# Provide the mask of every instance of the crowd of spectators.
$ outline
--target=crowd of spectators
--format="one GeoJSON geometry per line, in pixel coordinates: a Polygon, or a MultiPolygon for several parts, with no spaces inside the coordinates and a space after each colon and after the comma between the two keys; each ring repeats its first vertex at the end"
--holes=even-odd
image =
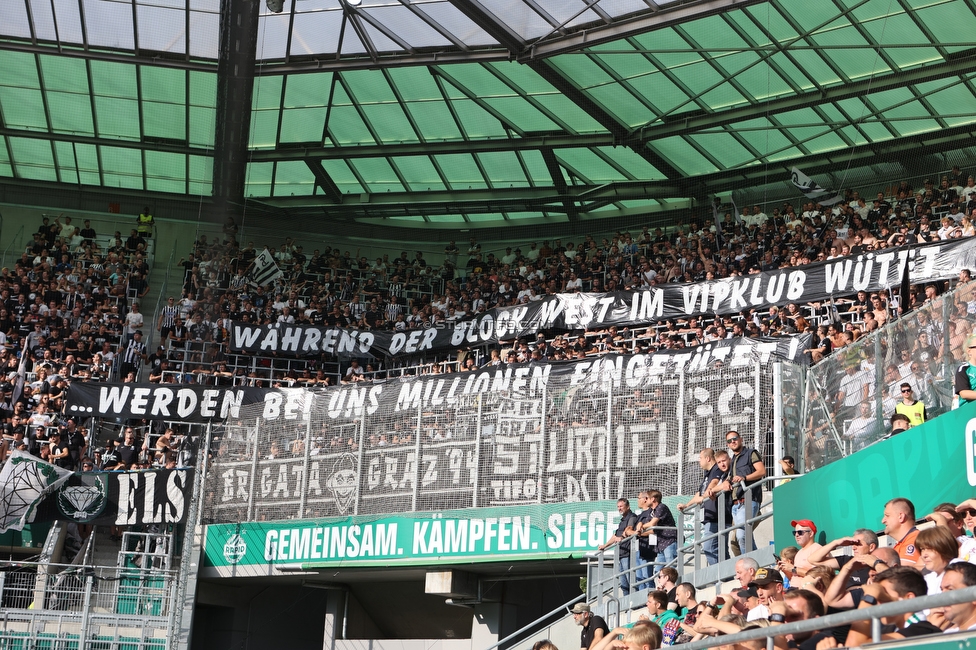
{"type": "MultiPolygon", "coordinates": [[[[911,500],[899,497],[888,501],[879,517],[884,529],[878,532],[865,527],[821,544],[817,542],[818,528],[814,521],[802,519],[790,522],[796,543],[783,549],[776,565],[763,567],[752,557],[740,557],[735,564],[735,580],[730,590],[723,585],[711,598],[696,600],[696,588],[690,583],[680,583],[678,573],[669,566],[656,571],[652,579],[635,588],[647,591],[647,607],[631,612],[633,622],[612,630],[585,605],[573,610],[575,621],[585,627],[580,650],[601,650],[608,647],[623,647],[630,629],[650,625],[658,645],[673,645],[804,620],[976,586],[976,499],[940,504],[930,513],[919,517],[911,500]],[[596,631],[585,629],[591,624],[598,626],[596,631]]],[[[906,614],[882,617],[882,640],[893,640],[976,629],[976,600],[955,605],[928,608],[921,605],[906,614]]],[[[821,650],[837,647],[857,647],[872,640],[871,621],[863,621],[774,638],[776,647],[821,650]]],[[[625,508],[621,513],[621,528],[640,531],[636,522],[650,506],[642,503],[645,510],[636,515],[625,508]]],[[[754,643],[756,648],[766,647],[762,638],[754,643]]]]}

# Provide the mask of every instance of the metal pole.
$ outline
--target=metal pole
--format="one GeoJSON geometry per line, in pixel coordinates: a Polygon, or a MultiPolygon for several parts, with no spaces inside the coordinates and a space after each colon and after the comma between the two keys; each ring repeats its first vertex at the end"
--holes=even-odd
{"type": "MultiPolygon", "coordinates": [[[[676,416],[677,424],[678,457],[677,468],[677,492],[682,494],[684,487],[684,458],[685,416],[685,373],[682,367],[678,374],[678,395],[676,403],[677,417],[676,416]]],[[[659,422],[657,426],[661,427],[663,423],[659,422]]]]}
{"type": "MultiPolygon", "coordinates": [[[[311,408],[309,408],[306,420],[305,442],[304,446],[303,463],[303,469],[300,493],[300,502],[298,512],[298,517],[301,518],[305,517],[307,501],[307,495],[309,483],[310,457],[312,439],[311,434],[311,408]]],[[[307,398],[311,400],[313,395],[307,393],[307,398]]]]}
{"type": "MultiPolygon", "coordinates": [[[[479,500],[481,469],[480,464],[482,440],[483,418],[483,394],[476,395],[477,405],[476,436],[475,441],[475,470],[473,490],[472,507],[479,507],[479,500]]],[[[540,484],[540,495],[543,487],[540,484]]]]}
{"type": "Polygon", "coordinates": [[[781,360],[773,363],[773,445],[775,476],[782,476],[782,467],[778,461],[784,456],[783,413],[783,365],[781,360]]]}
{"type": "Polygon", "coordinates": [[[253,444],[251,468],[250,487],[248,498],[248,504],[247,521],[254,521],[255,499],[258,491],[257,488],[258,478],[257,474],[258,470],[259,448],[258,440],[261,418],[257,416],[255,424],[253,444]]]}
{"type": "Polygon", "coordinates": [[[414,486],[412,498],[412,510],[416,512],[420,479],[421,451],[423,406],[419,406],[417,416],[417,437],[415,447],[415,467],[414,486]]]}
{"type": "MultiPolygon", "coordinates": [[[[612,395],[613,379],[610,377],[610,382],[607,388],[607,399],[606,404],[607,412],[605,442],[605,474],[604,487],[606,498],[621,498],[622,494],[611,496],[610,492],[612,464],[611,460],[612,450],[612,437],[613,427],[612,423],[613,413],[613,400],[612,395]]],[[[568,443],[572,445],[575,441],[571,438],[568,443]]]]}
{"type": "Polygon", "coordinates": [[[364,399],[360,421],[359,440],[357,458],[357,490],[353,504],[353,514],[359,514],[360,498],[362,493],[361,488],[363,480],[363,463],[366,444],[366,408],[364,399]]]}
{"type": "Polygon", "coordinates": [[[541,439],[539,451],[537,487],[537,503],[543,503],[543,483],[544,471],[546,466],[545,459],[545,451],[547,447],[547,426],[548,404],[548,391],[547,382],[543,380],[542,384],[541,407],[542,412],[540,429],[541,435],[541,439]]]}
{"type": "Polygon", "coordinates": [[[761,422],[761,416],[762,402],[760,388],[761,390],[761,384],[762,370],[761,363],[757,361],[754,367],[754,439],[755,443],[754,447],[762,454],[763,452],[760,448],[761,422]]]}
{"type": "MultiPolygon", "coordinates": [[[[80,633],[81,647],[87,647],[88,632],[91,616],[90,618],[91,597],[92,587],[94,576],[88,574],[85,579],[85,589],[82,610],[80,633]]],[[[170,611],[170,628],[172,629],[173,612],[175,608],[171,602],[170,611]]]]}

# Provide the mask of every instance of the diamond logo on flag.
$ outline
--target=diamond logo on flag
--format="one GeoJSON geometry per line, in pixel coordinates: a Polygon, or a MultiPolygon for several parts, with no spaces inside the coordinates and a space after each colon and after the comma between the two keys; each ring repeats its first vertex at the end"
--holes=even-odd
{"type": "Polygon", "coordinates": [[[32,521],[39,505],[46,496],[68,480],[72,472],[43,461],[27,453],[15,450],[8,458],[0,473],[0,534],[10,530],[22,530],[24,526],[32,521]]]}

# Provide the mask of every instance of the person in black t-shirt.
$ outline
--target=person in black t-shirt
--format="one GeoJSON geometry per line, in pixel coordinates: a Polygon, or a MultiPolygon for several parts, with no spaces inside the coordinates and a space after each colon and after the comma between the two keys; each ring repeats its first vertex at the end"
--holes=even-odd
{"type": "MultiPolygon", "coordinates": [[[[927,583],[919,570],[908,566],[895,566],[875,575],[875,582],[864,586],[858,609],[864,609],[882,603],[902,601],[924,596],[928,593],[927,583]]],[[[882,618],[882,640],[900,639],[939,633],[942,629],[927,621],[916,621],[911,612],[882,618]]],[[[856,647],[870,642],[872,638],[870,619],[853,623],[846,641],[846,647],[856,647]]]]}
{"type": "Polygon", "coordinates": [[[577,603],[571,611],[575,622],[582,627],[581,633],[580,650],[588,650],[596,645],[610,631],[608,626],[603,618],[591,612],[589,605],[582,603],[577,603]]]}
{"type": "MultiPolygon", "coordinates": [[[[712,491],[719,483],[723,473],[716,462],[714,449],[705,448],[700,451],[699,458],[699,465],[703,471],[703,475],[698,492],[687,503],[679,504],[678,509],[682,512],[687,508],[697,504],[702,504],[698,515],[702,524],[702,535],[707,536],[718,532],[718,510],[717,499],[712,491]]],[[[712,565],[718,563],[718,538],[716,538],[703,542],[702,550],[705,555],[707,564],[712,565]]]]}
{"type": "MultiPolygon", "coordinates": [[[[616,531],[605,543],[598,546],[598,550],[603,550],[613,545],[623,541],[627,538],[626,532],[628,528],[633,529],[637,524],[637,516],[630,508],[629,499],[622,498],[617,501],[618,513],[622,516],[616,531]]],[[[620,563],[618,568],[621,572],[621,588],[623,595],[630,595],[630,577],[628,572],[630,568],[630,546],[624,543],[619,550],[620,563]]]]}
{"type": "Polygon", "coordinates": [[[116,454],[122,469],[129,469],[138,461],[140,450],[136,440],[134,431],[131,427],[127,427],[124,434],[124,440],[116,449],[116,454]]]}

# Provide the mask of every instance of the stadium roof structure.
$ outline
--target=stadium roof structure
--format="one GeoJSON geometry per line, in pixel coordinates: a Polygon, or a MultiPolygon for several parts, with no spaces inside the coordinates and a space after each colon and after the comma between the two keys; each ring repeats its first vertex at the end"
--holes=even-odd
{"type": "Polygon", "coordinates": [[[0,200],[43,196],[49,201],[128,196],[185,207],[212,202],[214,214],[248,212],[301,222],[306,229],[428,227],[479,228],[585,223],[600,218],[610,225],[685,206],[740,187],[782,187],[792,166],[841,184],[856,174],[919,174],[963,154],[976,131],[976,0],[283,0],[280,14],[253,0],[4,0],[0,10],[0,200]]]}

